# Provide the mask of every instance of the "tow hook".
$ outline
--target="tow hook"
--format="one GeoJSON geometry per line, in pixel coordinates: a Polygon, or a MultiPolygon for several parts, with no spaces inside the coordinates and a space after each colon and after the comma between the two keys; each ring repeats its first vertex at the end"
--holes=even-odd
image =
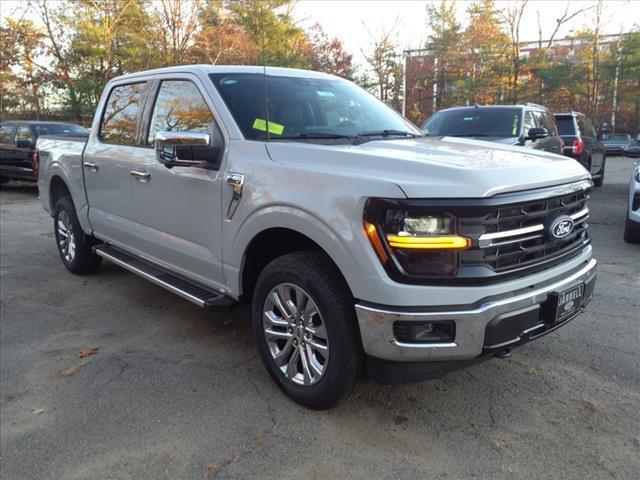
{"type": "Polygon", "coordinates": [[[506,348],[500,351],[495,354],[495,357],[504,359],[510,357],[512,353],[510,348],[506,348]]]}

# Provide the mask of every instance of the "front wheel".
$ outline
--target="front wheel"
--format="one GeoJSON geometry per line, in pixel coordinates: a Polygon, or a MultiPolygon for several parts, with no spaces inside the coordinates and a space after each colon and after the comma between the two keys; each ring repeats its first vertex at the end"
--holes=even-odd
{"type": "Polygon", "coordinates": [[[629,219],[627,214],[627,218],[625,223],[624,238],[625,242],[630,243],[636,244],[640,244],[640,223],[634,222],[629,219]]]}
{"type": "Polygon", "coordinates": [[[270,263],[261,273],[254,292],[252,314],[253,328],[258,350],[268,372],[280,388],[293,400],[308,408],[321,410],[331,408],[346,398],[351,393],[358,375],[362,355],[355,315],[354,304],[347,285],[337,269],[325,255],[317,252],[298,252],[280,257],[270,263]]]}
{"type": "Polygon", "coordinates": [[[54,210],[54,231],[59,254],[66,268],[73,273],[78,274],[88,274],[97,271],[101,263],[102,258],[92,251],[92,247],[96,242],[94,237],[85,234],[80,226],[72,199],[68,196],[64,196],[57,201],[54,210]]]}

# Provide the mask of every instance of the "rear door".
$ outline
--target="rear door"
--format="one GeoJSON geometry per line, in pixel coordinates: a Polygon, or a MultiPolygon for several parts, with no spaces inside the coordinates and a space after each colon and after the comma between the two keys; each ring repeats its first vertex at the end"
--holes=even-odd
{"type": "Polygon", "coordinates": [[[28,125],[19,125],[16,130],[14,142],[15,146],[14,154],[12,160],[12,164],[24,174],[29,175],[33,173],[33,150],[35,143],[35,136],[30,126],[28,125]]]}
{"type": "Polygon", "coordinates": [[[11,165],[15,151],[15,147],[14,138],[16,126],[15,124],[4,124],[0,126],[0,168],[7,167],[11,165]]]}
{"type": "Polygon", "coordinates": [[[222,169],[218,171],[192,167],[178,167],[168,168],[157,160],[153,145],[156,134],[161,131],[189,131],[208,132],[212,138],[222,141],[222,135],[214,116],[214,108],[199,79],[193,75],[159,75],[146,116],[148,126],[144,136],[145,147],[142,154],[136,157],[132,189],[133,195],[136,233],[133,246],[148,258],[188,278],[213,288],[223,288],[221,231],[222,225],[222,169]]]}
{"type": "Polygon", "coordinates": [[[604,148],[598,140],[596,132],[591,123],[585,115],[578,115],[576,118],[581,137],[584,143],[584,151],[589,157],[585,159],[587,163],[590,157],[591,162],[590,172],[593,174],[599,173],[603,163],[605,154],[604,148]]]}
{"type": "Polygon", "coordinates": [[[89,219],[96,235],[100,238],[125,247],[134,241],[134,212],[131,188],[132,184],[131,172],[144,157],[146,149],[139,144],[139,134],[142,114],[150,85],[148,81],[127,82],[112,85],[106,99],[102,100],[98,110],[101,114],[99,121],[95,121],[83,156],[83,168],[89,207],[89,219]]]}

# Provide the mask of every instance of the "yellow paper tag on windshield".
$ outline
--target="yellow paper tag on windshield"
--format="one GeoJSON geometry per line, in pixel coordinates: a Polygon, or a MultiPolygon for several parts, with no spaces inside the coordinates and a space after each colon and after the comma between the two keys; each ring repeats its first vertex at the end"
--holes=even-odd
{"type": "MultiPolygon", "coordinates": [[[[268,122],[269,133],[277,135],[282,135],[285,126],[271,121],[268,122]]],[[[266,132],[267,130],[267,122],[263,119],[255,119],[253,126],[253,130],[254,129],[266,132]]]]}

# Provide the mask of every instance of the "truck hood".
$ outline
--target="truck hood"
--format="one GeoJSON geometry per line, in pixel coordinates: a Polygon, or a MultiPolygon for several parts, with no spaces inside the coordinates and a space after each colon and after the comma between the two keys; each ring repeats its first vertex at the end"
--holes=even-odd
{"type": "Polygon", "coordinates": [[[436,138],[421,137],[413,139],[383,140],[370,141],[359,145],[338,145],[297,142],[267,142],[267,151],[274,161],[309,170],[395,183],[402,189],[408,198],[473,198],[490,197],[500,193],[513,192],[569,183],[590,178],[590,174],[576,161],[567,157],[542,151],[504,145],[469,139],[448,137],[436,138]]]}

